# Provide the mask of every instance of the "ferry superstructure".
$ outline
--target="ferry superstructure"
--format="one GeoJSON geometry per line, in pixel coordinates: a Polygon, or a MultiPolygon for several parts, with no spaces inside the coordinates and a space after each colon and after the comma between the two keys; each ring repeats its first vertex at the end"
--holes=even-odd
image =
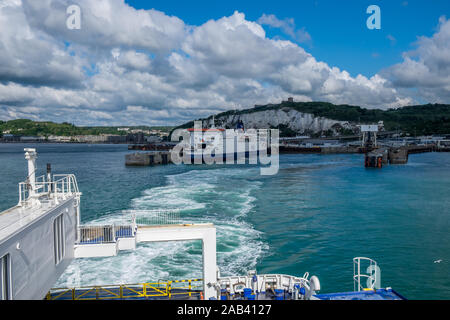
{"type": "Polygon", "coordinates": [[[405,299],[391,288],[380,289],[379,269],[372,259],[360,257],[354,259],[354,292],[319,294],[321,287],[318,277],[306,273],[302,276],[295,276],[279,274],[258,274],[252,270],[247,275],[235,276],[221,276],[216,262],[216,230],[213,224],[200,224],[170,223],[171,215],[167,216],[157,224],[151,224],[133,214],[129,220],[121,224],[93,226],[80,224],[80,201],[81,197],[76,178],[73,174],[52,174],[50,165],[47,165],[47,175],[39,177],[35,175],[37,154],[35,149],[27,148],[24,155],[28,163],[28,175],[25,182],[19,183],[19,204],[5,211],[0,213],[0,300],[59,299],[91,300],[102,299],[160,299],[283,300],[287,299],[300,300],[317,299],[321,300],[374,299],[405,299]],[[203,269],[202,279],[176,280],[162,280],[137,284],[121,284],[73,288],[52,288],[72,260],[78,258],[115,256],[122,250],[134,250],[141,242],[184,241],[202,240],[203,269]],[[367,269],[362,267],[363,261],[368,263],[367,269]]]}
{"type": "Polygon", "coordinates": [[[202,126],[197,126],[187,129],[190,135],[190,139],[186,144],[183,150],[188,158],[194,163],[201,163],[205,162],[205,154],[212,155],[213,157],[222,161],[244,161],[252,154],[256,157],[262,152],[267,153],[269,145],[269,134],[263,135],[255,129],[245,130],[243,123],[238,123],[235,129],[216,128],[213,124],[211,128],[202,128],[202,126]]]}

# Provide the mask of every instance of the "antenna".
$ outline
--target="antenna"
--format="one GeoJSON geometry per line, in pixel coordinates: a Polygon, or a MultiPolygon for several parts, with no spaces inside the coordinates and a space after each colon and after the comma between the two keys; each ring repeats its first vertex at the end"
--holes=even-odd
{"type": "Polygon", "coordinates": [[[36,164],[36,160],[37,156],[36,149],[32,148],[26,148],[24,149],[25,153],[25,158],[28,162],[28,174],[27,179],[29,182],[31,188],[30,195],[34,195],[35,191],[35,184],[36,180],[35,178],[36,164]]]}

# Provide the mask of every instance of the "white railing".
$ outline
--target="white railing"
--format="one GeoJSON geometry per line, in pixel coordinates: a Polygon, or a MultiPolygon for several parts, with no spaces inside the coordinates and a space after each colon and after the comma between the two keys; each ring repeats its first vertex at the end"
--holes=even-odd
{"type": "Polygon", "coordinates": [[[54,174],[52,181],[46,181],[46,176],[41,176],[37,177],[35,182],[34,187],[27,181],[19,183],[19,206],[25,206],[31,195],[34,198],[38,198],[46,196],[50,199],[64,199],[75,194],[79,196],[79,191],[76,178],[73,174],[54,174]]]}
{"type": "Polygon", "coordinates": [[[308,299],[318,291],[320,290],[320,285],[316,276],[308,279],[310,273],[305,273],[303,277],[298,277],[281,274],[270,274],[239,276],[219,277],[218,282],[221,290],[225,290],[229,294],[237,294],[242,293],[244,288],[250,288],[255,292],[263,292],[281,290],[284,292],[288,292],[295,296],[298,294],[298,299],[308,299]],[[304,295],[300,298],[299,288],[304,288],[304,295]]]}
{"type": "Polygon", "coordinates": [[[92,244],[111,243],[115,242],[114,229],[113,225],[106,225],[102,226],[80,226],[79,231],[80,236],[79,241],[80,244],[92,244]]]}
{"type": "Polygon", "coordinates": [[[123,215],[119,221],[103,225],[84,225],[79,227],[77,241],[78,244],[99,244],[116,242],[118,238],[123,238],[134,237],[138,226],[153,226],[166,225],[183,224],[180,217],[180,210],[123,210],[123,215]]]}
{"type": "Polygon", "coordinates": [[[119,238],[128,238],[133,237],[135,236],[135,232],[136,230],[134,225],[114,225],[114,234],[116,239],[119,238]]]}
{"type": "Polygon", "coordinates": [[[80,244],[97,244],[112,243],[116,242],[118,238],[129,238],[135,236],[135,228],[132,224],[126,225],[117,225],[111,224],[109,225],[102,225],[80,226],[78,232],[79,236],[77,243],[80,244]]]}
{"type": "Polygon", "coordinates": [[[183,224],[180,215],[180,210],[176,209],[172,210],[132,210],[123,212],[126,217],[131,215],[133,220],[133,224],[143,226],[164,225],[183,224]]]}
{"type": "Polygon", "coordinates": [[[380,287],[381,272],[378,266],[376,261],[372,259],[364,257],[354,257],[353,260],[353,267],[354,271],[353,275],[354,287],[354,291],[362,291],[366,289],[379,289],[380,287]],[[365,280],[366,285],[364,287],[363,282],[365,280]]]}

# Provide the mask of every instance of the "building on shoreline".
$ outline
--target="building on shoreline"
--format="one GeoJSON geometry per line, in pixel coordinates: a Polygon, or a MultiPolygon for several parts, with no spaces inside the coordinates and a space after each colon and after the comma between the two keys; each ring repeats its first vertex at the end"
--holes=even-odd
{"type": "Polygon", "coordinates": [[[10,134],[3,134],[0,138],[0,142],[9,143],[26,143],[35,142],[64,143],[75,143],[108,144],[143,144],[147,142],[158,142],[162,141],[163,137],[158,135],[146,135],[142,132],[138,132],[136,133],[129,133],[125,135],[113,134],[87,135],[63,136],[54,135],[44,136],[25,136],[10,134]]]}

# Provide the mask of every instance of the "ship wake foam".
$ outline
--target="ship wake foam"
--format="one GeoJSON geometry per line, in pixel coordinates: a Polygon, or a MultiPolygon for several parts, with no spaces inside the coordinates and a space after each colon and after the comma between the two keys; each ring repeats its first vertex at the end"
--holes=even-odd
{"type": "MultiPolygon", "coordinates": [[[[180,174],[167,176],[167,185],[145,190],[140,197],[133,199],[128,210],[112,213],[90,222],[90,224],[102,224],[119,223],[129,219],[131,214],[145,210],[179,210],[181,220],[186,223],[214,223],[217,229],[217,256],[219,269],[222,275],[230,275],[245,274],[248,270],[255,269],[259,259],[268,252],[268,246],[262,238],[261,232],[257,231],[248,220],[254,214],[253,210],[256,199],[252,196],[253,192],[261,187],[262,182],[254,180],[256,168],[223,168],[193,170],[180,174]]],[[[202,250],[200,241],[188,241],[190,242],[140,243],[134,251],[121,251],[116,257],[81,259],[74,260],[55,286],[68,287],[90,285],[150,282],[154,281],[196,278],[202,278],[202,250]]]]}

